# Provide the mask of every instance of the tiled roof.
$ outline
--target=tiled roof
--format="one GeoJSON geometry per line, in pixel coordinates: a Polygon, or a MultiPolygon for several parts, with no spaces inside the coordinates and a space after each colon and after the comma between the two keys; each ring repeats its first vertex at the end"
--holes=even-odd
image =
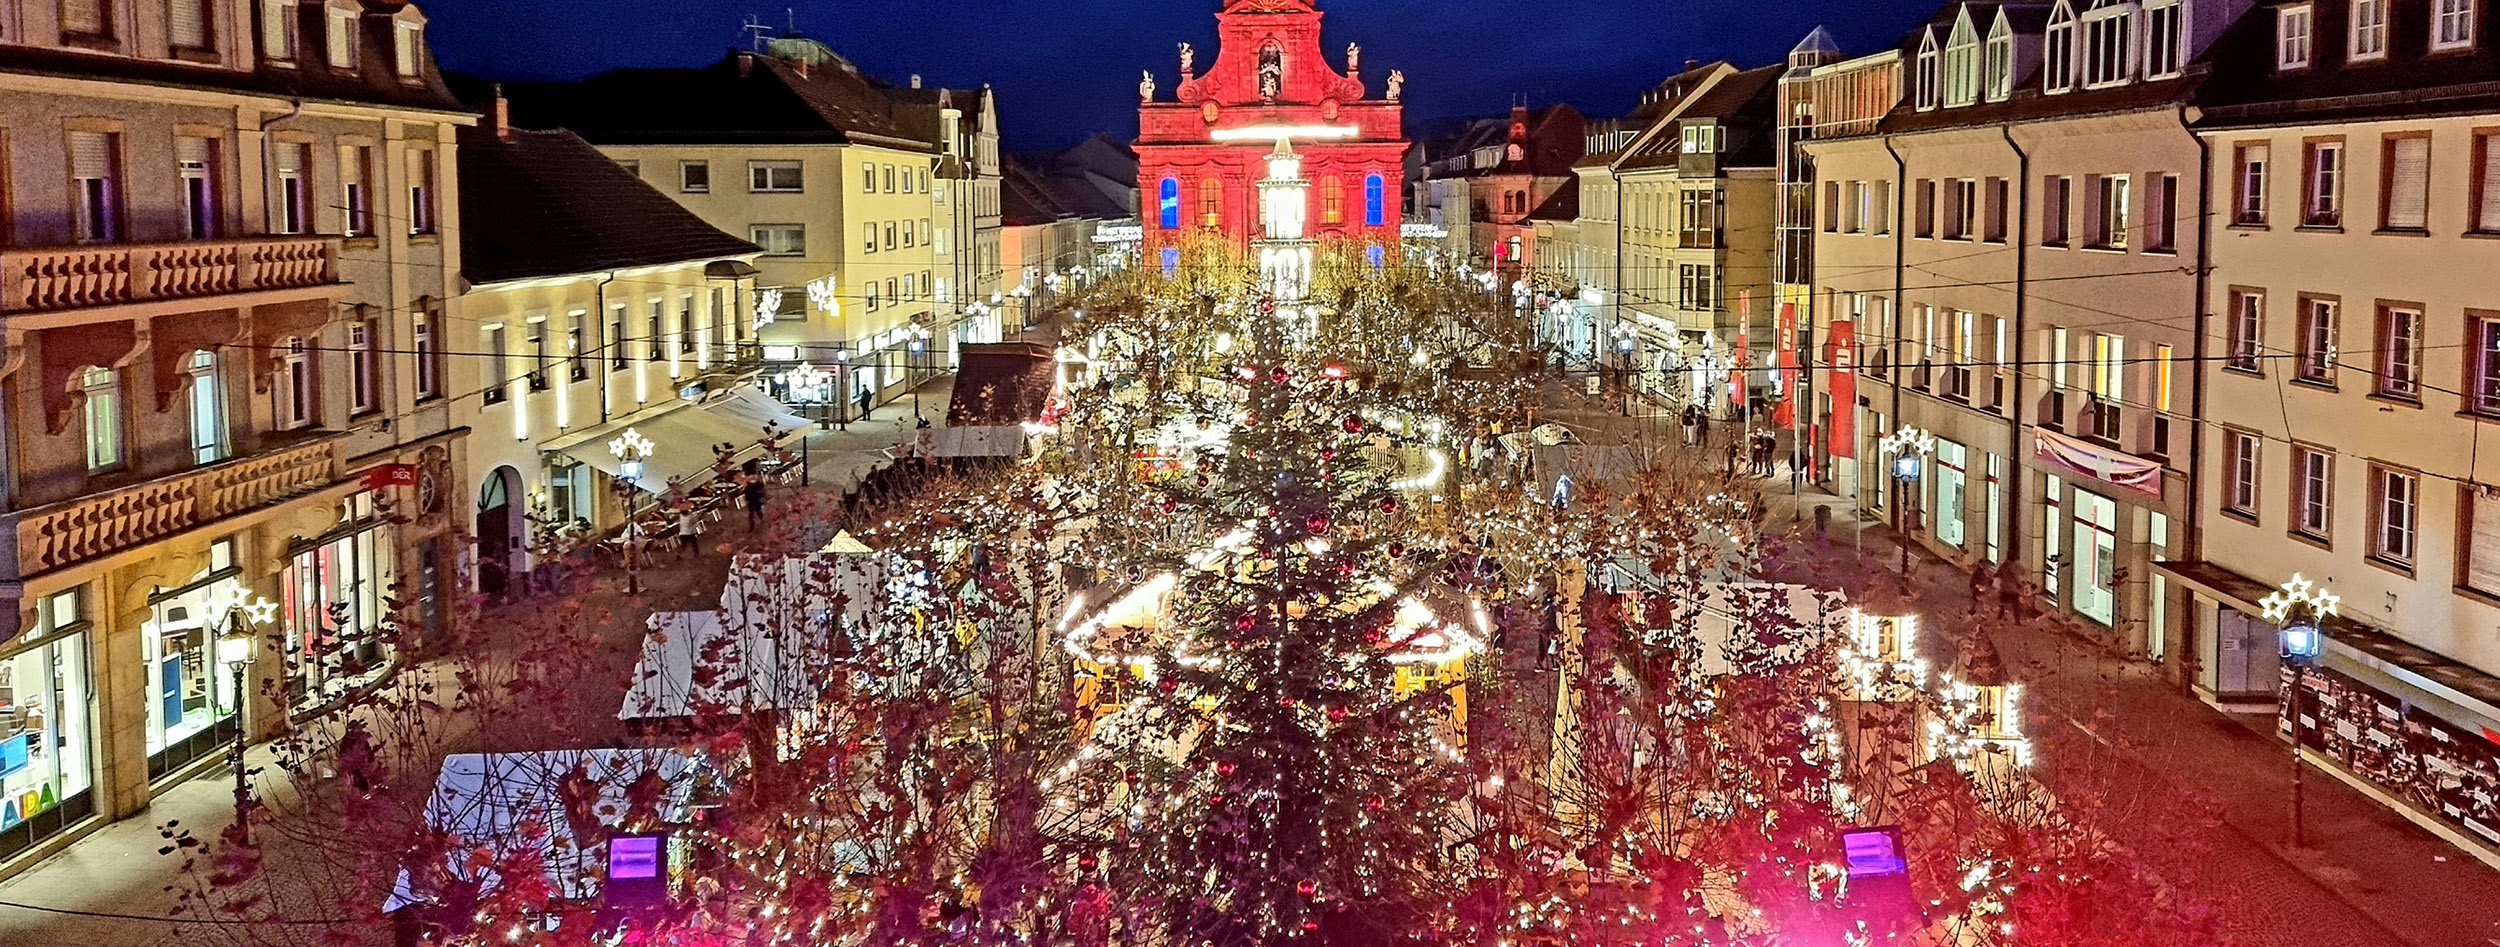
{"type": "Polygon", "coordinates": [[[612,70],[575,83],[505,83],[517,124],[568,128],[599,144],[800,143],[847,143],[864,136],[892,146],[906,141],[932,151],[934,144],[919,140],[900,122],[896,101],[836,60],[805,68],[767,56],[734,51],[720,62],[703,68],[633,68],[612,70]]]}
{"type": "Polygon", "coordinates": [[[1579,217],[1580,203],[1580,185],[1577,176],[1565,179],[1551,195],[1528,215],[1530,220],[1571,221],[1579,217]]]}
{"type": "Polygon", "coordinates": [[[959,367],[946,421],[947,426],[1009,425],[1039,420],[1056,384],[1056,365],[1050,348],[1037,343],[966,344],[959,347],[959,367]]]}
{"type": "Polygon", "coordinates": [[[710,225],[643,182],[572,132],[515,130],[501,138],[490,127],[461,128],[458,153],[463,274],[472,284],[605,271],[619,268],[703,261],[754,254],[759,249],[710,225]]]}
{"type": "Polygon", "coordinates": [[[2206,125],[2250,125],[2500,112],[2500,17],[2481,15],[2474,18],[2475,42],[2469,51],[2429,53],[2430,17],[2418,9],[2389,17],[2389,55],[2384,59],[2353,64],[2346,55],[2350,31],[2339,27],[2347,14],[2345,0],[2316,0],[2318,26],[2313,29],[2312,66],[2286,73],[2274,67],[2275,3],[2262,3],[2207,51],[2213,73],[2201,95],[2206,125]]]}
{"type": "MultiPolygon", "coordinates": [[[[1776,103],[1777,80],[1787,71],[1784,63],[1731,73],[1703,90],[1675,116],[1675,120],[1704,119],[1717,122],[1726,141],[1718,160],[1722,167],[1770,167],[1776,151],[1770,128],[1776,103]]],[[[1621,162],[1624,168],[1653,168],[1674,165],[1679,159],[1681,137],[1659,129],[1634,146],[1621,162]]]]}

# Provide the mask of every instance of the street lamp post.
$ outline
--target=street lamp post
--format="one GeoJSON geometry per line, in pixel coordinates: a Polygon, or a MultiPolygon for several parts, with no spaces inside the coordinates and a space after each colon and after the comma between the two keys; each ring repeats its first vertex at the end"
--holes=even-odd
{"type": "Polygon", "coordinates": [[[275,616],[276,604],[244,590],[230,600],[226,612],[226,629],[216,637],[216,656],[233,670],[232,713],[235,723],[235,738],[231,753],[235,784],[233,789],[238,837],[245,844],[250,844],[249,815],[252,806],[246,752],[250,732],[246,717],[249,681],[249,664],[256,638],[255,623],[268,621],[275,616]]]}
{"type": "Polygon", "coordinates": [[[832,356],[835,363],[835,382],[833,396],[833,421],[838,429],[847,431],[848,407],[850,403],[849,366],[849,354],[843,346],[837,345],[832,356]]]}
{"type": "Polygon", "coordinates": [[[1628,326],[1618,325],[1615,331],[1620,373],[1625,393],[1624,410],[1626,418],[1634,415],[1634,401],[1637,394],[1638,378],[1634,368],[1634,357],[1637,344],[1637,332],[1628,326]]]}
{"type": "Polygon", "coordinates": [[[2303,769],[2300,758],[2302,737],[2301,704],[2308,671],[2323,652],[2326,638],[2322,621],[2337,614],[2338,596],[2297,574],[2279,588],[2258,602],[2265,618],[2280,628],[2280,657],[2292,667],[2294,675],[2285,706],[2291,730],[2291,836],[2294,847],[2305,846],[2303,791],[2303,769]]]}
{"type": "Polygon", "coordinates": [[[1933,450],[1934,438],[1927,431],[1913,427],[1906,426],[1880,440],[1879,446],[1884,453],[1893,455],[1891,469],[1897,488],[1894,510],[1894,528],[1901,550],[1901,571],[1906,578],[1910,573],[1911,532],[1916,522],[1909,511],[1917,493],[1915,486],[1921,475],[1925,455],[1933,450]]]}
{"type": "Polygon", "coordinates": [[[619,460],[619,474],[614,481],[625,511],[624,542],[624,558],[629,581],[628,594],[640,595],[638,579],[639,555],[642,538],[636,518],[636,500],[641,488],[634,482],[643,476],[645,460],[652,454],[655,444],[635,429],[630,427],[608,443],[609,451],[619,460]]]}

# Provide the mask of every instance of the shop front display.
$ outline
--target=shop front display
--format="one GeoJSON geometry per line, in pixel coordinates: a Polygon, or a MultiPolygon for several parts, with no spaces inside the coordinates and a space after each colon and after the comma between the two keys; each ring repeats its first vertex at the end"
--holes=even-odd
{"type": "Polygon", "coordinates": [[[0,653],[0,860],[14,856],[93,813],[93,760],[87,629],[76,590],[46,598],[38,607],[38,627],[0,653]]]}
{"type": "Polygon", "coordinates": [[[148,697],[147,745],[150,781],[167,778],[194,761],[221,753],[233,739],[237,701],[233,665],[221,659],[216,639],[225,632],[230,610],[247,595],[235,568],[230,541],[212,543],[209,569],[184,588],[157,593],[150,603],[150,616],[141,636],[148,697]]]}
{"type": "Polygon", "coordinates": [[[286,651],[290,703],[300,706],[328,701],[385,669],[388,655],[386,598],[394,580],[396,548],[387,523],[376,515],[371,494],[359,493],[343,501],[340,524],[324,536],[298,546],[286,566],[282,607],[287,628],[286,651]]]}

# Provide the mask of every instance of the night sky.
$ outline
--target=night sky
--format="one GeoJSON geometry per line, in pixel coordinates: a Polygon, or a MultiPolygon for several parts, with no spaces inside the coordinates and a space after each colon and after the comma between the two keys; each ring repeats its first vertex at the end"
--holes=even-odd
{"type": "MultiPolygon", "coordinates": [[[[1363,44],[1365,75],[1375,90],[1392,67],[1406,72],[1410,124],[1442,116],[1500,114],[1518,94],[1534,105],[1567,100],[1596,116],[1624,113],[1639,93],[1692,59],[1725,58],[1746,66],[1774,63],[1815,25],[1826,26],[1852,56],[1890,45],[1939,4],[1933,0],[1322,0],[1324,43],[1334,64],[1348,41],[1363,44]]],[[[899,82],[916,72],[933,84],[996,87],[1008,152],[1061,147],[1097,130],[1132,137],[1139,71],[1152,68],[1167,96],[1177,71],[1177,43],[1196,44],[1202,70],[1213,57],[1216,0],[892,0],[857,4],[813,0],[794,7],[798,30],[830,44],[871,74],[899,82]]],[[[602,0],[589,4],[547,0],[422,0],[434,51],[446,68],[498,78],[571,79],[616,66],[701,65],[741,42],[740,26],[750,14],[776,28],[785,24],[789,0],[761,7],[751,0],[602,0]]]]}

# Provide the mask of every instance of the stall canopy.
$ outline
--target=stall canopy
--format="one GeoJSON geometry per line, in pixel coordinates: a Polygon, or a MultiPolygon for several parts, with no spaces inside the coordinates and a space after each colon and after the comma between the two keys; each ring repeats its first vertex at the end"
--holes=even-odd
{"type": "Polygon", "coordinates": [[[813,707],[840,650],[833,637],[860,626],[887,601],[884,593],[889,563],[845,533],[820,553],[779,559],[742,555],[733,560],[717,609],[650,615],[643,652],[618,715],[621,719],[670,718],[707,713],[813,707]]]}
{"type": "Polygon", "coordinates": [[[389,913],[456,894],[444,888],[471,889],[481,895],[500,885],[496,864],[540,863],[552,894],[564,900],[584,900],[598,896],[609,832],[630,818],[664,825],[687,822],[694,781],[694,761],[676,751],[652,749],[574,749],[531,752],[453,755],[445,759],[424,811],[428,828],[445,833],[452,843],[441,864],[402,868],[383,907],[389,913]]]}
{"type": "Polygon", "coordinates": [[[1049,348],[1031,342],[964,345],[960,350],[960,364],[945,427],[931,432],[923,449],[935,457],[1012,457],[1022,454],[1027,433],[1024,425],[1040,421],[1056,388],[1056,363],[1049,348]]]}
{"type": "Polygon", "coordinates": [[[759,391],[742,387],[714,395],[701,404],[679,406],[662,412],[620,420],[548,441],[548,448],[612,476],[620,475],[621,465],[608,443],[630,427],[652,442],[652,455],[645,460],[643,475],[634,482],[644,490],[659,493],[672,483],[699,475],[716,464],[715,446],[733,443],[740,455],[751,455],[769,425],[782,434],[802,429],[807,422],[759,391]]]}

